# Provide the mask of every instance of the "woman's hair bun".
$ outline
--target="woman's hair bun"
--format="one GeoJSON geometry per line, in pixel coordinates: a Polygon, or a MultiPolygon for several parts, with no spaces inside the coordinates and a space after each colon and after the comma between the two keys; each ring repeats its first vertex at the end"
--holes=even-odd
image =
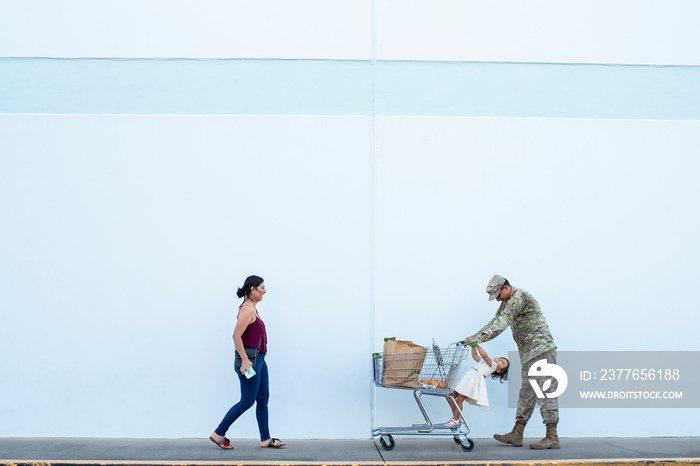
{"type": "Polygon", "coordinates": [[[237,293],[238,298],[242,298],[247,295],[248,292],[250,292],[251,288],[256,288],[261,285],[265,281],[261,277],[254,275],[250,275],[252,276],[247,277],[242,288],[238,288],[237,293]]]}

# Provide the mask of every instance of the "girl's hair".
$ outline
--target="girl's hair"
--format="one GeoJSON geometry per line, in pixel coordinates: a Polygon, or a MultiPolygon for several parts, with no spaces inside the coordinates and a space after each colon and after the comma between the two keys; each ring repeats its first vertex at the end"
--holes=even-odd
{"type": "Polygon", "coordinates": [[[492,373],[491,377],[495,380],[498,379],[502,383],[507,380],[508,372],[509,366],[510,368],[510,363],[508,359],[504,357],[505,358],[502,358],[508,362],[508,366],[501,372],[496,372],[492,373]]]}
{"type": "Polygon", "coordinates": [[[250,292],[252,288],[256,288],[261,285],[265,281],[261,277],[254,275],[250,275],[252,276],[247,277],[245,281],[243,287],[237,289],[237,295],[239,298],[248,297],[250,292]]]}

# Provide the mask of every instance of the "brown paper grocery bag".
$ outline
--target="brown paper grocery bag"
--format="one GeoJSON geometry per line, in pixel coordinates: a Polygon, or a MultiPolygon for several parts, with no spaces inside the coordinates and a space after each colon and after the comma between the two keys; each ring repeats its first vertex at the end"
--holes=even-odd
{"type": "Polygon", "coordinates": [[[427,349],[410,341],[405,341],[390,339],[385,339],[383,358],[383,365],[381,381],[381,385],[390,388],[396,388],[413,389],[418,388],[421,369],[427,352],[427,349]]]}

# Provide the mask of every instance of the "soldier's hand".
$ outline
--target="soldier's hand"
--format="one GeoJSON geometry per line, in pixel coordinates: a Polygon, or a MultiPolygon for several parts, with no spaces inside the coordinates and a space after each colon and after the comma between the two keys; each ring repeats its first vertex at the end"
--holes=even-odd
{"type": "Polygon", "coordinates": [[[476,338],[472,337],[474,336],[470,336],[465,338],[465,343],[467,343],[476,342],[476,338]]]}

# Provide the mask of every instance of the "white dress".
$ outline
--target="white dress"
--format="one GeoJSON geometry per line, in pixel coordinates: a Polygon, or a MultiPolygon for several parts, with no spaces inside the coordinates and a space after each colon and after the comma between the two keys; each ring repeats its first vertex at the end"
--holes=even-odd
{"type": "Polygon", "coordinates": [[[485,378],[491,375],[497,368],[496,362],[492,360],[492,365],[489,367],[483,359],[464,373],[454,387],[454,390],[458,393],[465,396],[468,403],[479,406],[482,409],[488,409],[489,405],[485,380],[485,378]]]}

